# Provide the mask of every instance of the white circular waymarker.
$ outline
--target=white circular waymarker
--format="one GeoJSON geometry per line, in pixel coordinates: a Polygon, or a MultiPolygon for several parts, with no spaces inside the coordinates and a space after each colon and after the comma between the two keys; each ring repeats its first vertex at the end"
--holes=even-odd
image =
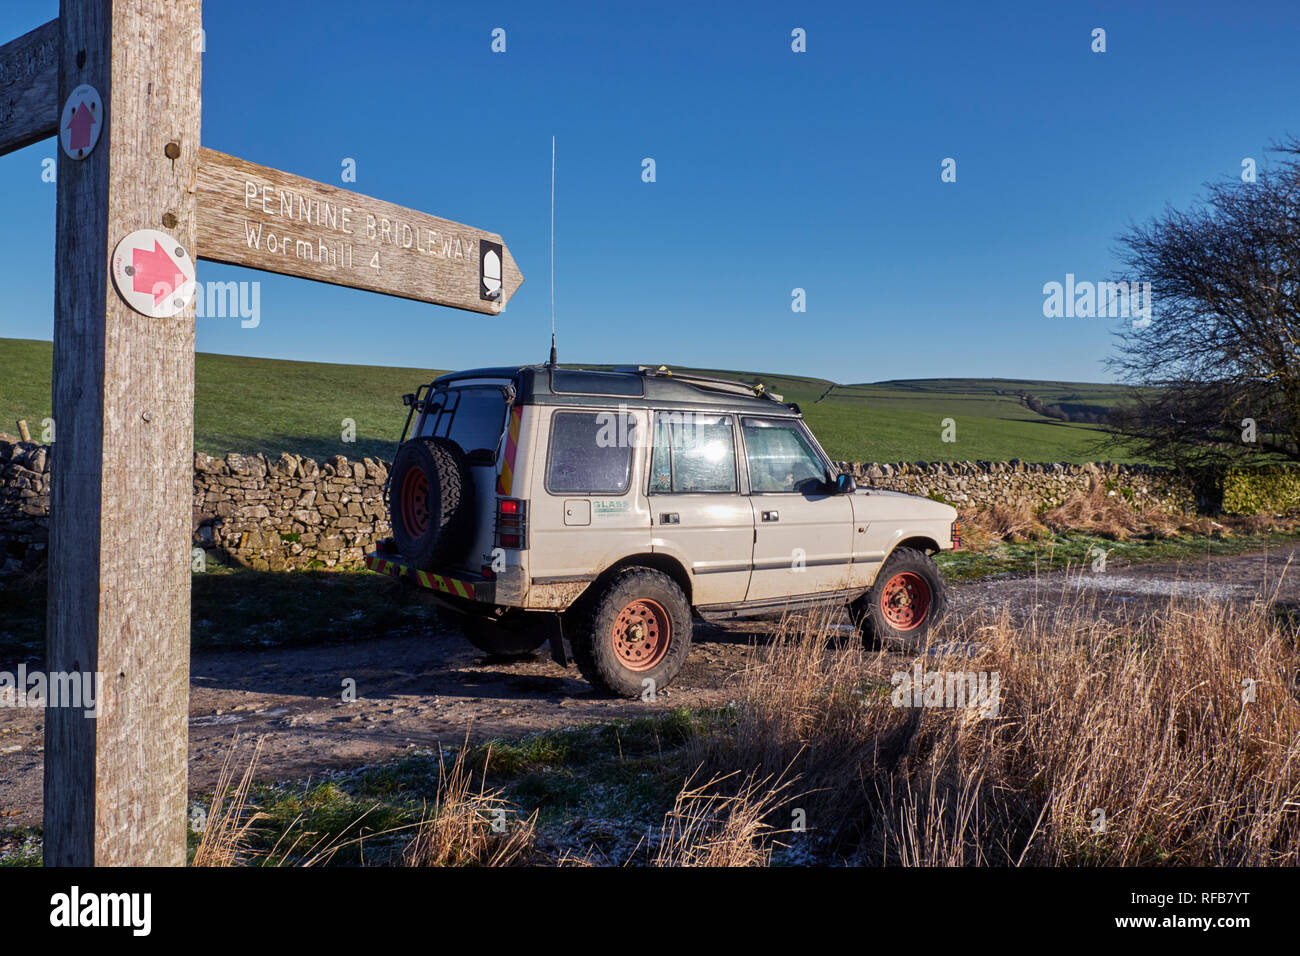
{"type": "Polygon", "coordinates": [[[60,141],[65,154],[75,160],[82,160],[94,149],[103,126],[103,105],[100,96],[95,88],[89,85],[80,85],[74,89],[65,104],[60,119],[60,141]]]}
{"type": "Polygon", "coordinates": [[[111,265],[115,285],[120,295],[136,311],[152,318],[169,318],[182,311],[194,296],[196,288],[195,264],[176,239],[159,230],[146,229],[133,232],[119,241],[113,252],[111,265]]]}

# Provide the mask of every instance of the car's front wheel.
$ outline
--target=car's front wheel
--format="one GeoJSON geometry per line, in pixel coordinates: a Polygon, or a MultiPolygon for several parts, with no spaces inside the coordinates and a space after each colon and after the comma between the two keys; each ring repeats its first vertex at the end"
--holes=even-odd
{"type": "Polygon", "coordinates": [[[946,604],[945,582],[939,569],[925,552],[908,548],[898,548],[892,553],[879,572],[871,589],[851,605],[851,612],[862,631],[864,642],[869,649],[875,649],[886,643],[914,650],[923,646],[933,625],[943,614],[946,604]]]}
{"type": "Polygon", "coordinates": [[[668,575],[653,569],[636,567],[619,571],[596,595],[582,615],[571,641],[574,659],[582,675],[596,687],[620,696],[639,697],[653,694],[667,686],[683,666],[690,649],[692,626],[690,607],[680,587],[668,575]]]}

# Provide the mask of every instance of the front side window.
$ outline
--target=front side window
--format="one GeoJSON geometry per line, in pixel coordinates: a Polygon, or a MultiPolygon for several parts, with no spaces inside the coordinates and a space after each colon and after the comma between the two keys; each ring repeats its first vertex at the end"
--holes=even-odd
{"type": "Polygon", "coordinates": [[[580,412],[556,412],[553,418],[546,489],[554,494],[624,494],[629,487],[632,453],[636,440],[634,418],[623,412],[602,411],[594,413],[580,412]]]}
{"type": "Polygon", "coordinates": [[[825,491],[829,479],[825,466],[804,434],[797,421],[752,419],[746,418],[742,424],[751,491],[758,493],[792,493],[813,494],[825,491]]]}
{"type": "Polygon", "coordinates": [[[735,463],[735,446],[731,418],[724,416],[703,416],[688,412],[662,412],[657,415],[650,484],[650,493],[734,493],[738,490],[735,463]]]}

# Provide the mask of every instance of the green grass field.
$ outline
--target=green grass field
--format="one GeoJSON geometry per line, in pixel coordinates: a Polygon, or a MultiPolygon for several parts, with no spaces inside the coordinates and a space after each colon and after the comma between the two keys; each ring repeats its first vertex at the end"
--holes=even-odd
{"type": "MultiPolygon", "coordinates": [[[[677,370],[762,381],[787,401],[796,401],[829,454],[838,460],[863,461],[1009,460],[1041,461],[1138,460],[1130,456],[1096,449],[1105,432],[1096,426],[1059,422],[1034,413],[1017,399],[1017,390],[1029,392],[1049,404],[1107,407],[1120,402],[1125,390],[1114,385],[991,379],[937,379],[842,385],[823,379],[776,374],[681,368],[677,370]],[[950,417],[956,422],[956,441],[942,441],[942,421],[950,417]]],[[[436,377],[438,370],[325,364],[202,354],[196,356],[195,449],[216,455],[231,451],[277,455],[283,450],[320,458],[336,455],[390,457],[406,416],[399,396],[436,377]],[[343,442],[344,418],[355,421],[355,442],[343,442]]],[[[51,343],[0,338],[0,431],[16,432],[16,420],[23,417],[38,437],[42,420],[50,416],[51,343]]]]}
{"type": "Polygon", "coordinates": [[[1018,400],[1017,391],[1032,393],[1046,403],[1108,408],[1121,402],[1127,389],[1117,385],[1000,379],[953,379],[905,380],[868,384],[843,385],[819,378],[723,370],[677,368],[681,371],[762,382],[772,391],[799,404],[806,419],[829,454],[838,460],[887,462],[906,461],[1005,460],[1016,458],[1031,462],[1138,461],[1138,457],[1097,448],[1108,433],[1096,426],[1056,421],[1033,412],[1018,400]],[[956,442],[943,442],[943,419],[952,418],[956,425],[956,442]]]}
{"type": "Polygon", "coordinates": [[[1057,421],[1035,413],[1019,401],[1017,391],[1029,392],[1049,404],[1070,404],[1108,408],[1121,402],[1125,389],[1111,385],[991,379],[935,379],[834,386],[816,405],[802,405],[806,418],[832,456],[846,460],[905,461],[966,460],[1085,461],[1102,459],[1130,461],[1137,459],[1097,447],[1108,434],[1097,426],[1057,421]],[[941,423],[947,417],[955,421],[956,442],[943,442],[941,423]]]}
{"type": "MultiPolygon", "coordinates": [[[[201,353],[196,356],[195,449],[216,456],[231,451],[277,455],[284,450],[321,459],[341,453],[351,459],[369,456],[390,459],[406,417],[400,396],[441,373],[435,370],[324,364],[239,357],[201,353]],[[343,442],[343,419],[355,421],[355,442],[343,442]]],[[[0,430],[17,434],[16,420],[25,417],[35,438],[39,436],[41,421],[50,416],[52,344],[47,342],[0,338],[0,430]]]]}

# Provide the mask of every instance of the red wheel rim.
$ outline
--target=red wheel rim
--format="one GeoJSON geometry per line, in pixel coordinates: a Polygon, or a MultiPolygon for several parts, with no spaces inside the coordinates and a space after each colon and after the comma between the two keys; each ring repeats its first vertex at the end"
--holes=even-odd
{"type": "Polygon", "coordinates": [[[928,615],[931,604],[931,588],[922,576],[911,572],[900,572],[888,580],[882,589],[880,601],[882,614],[889,626],[898,631],[909,631],[921,625],[928,615]]]}
{"type": "Polygon", "coordinates": [[[430,521],[428,503],[428,481],[422,469],[412,468],[403,478],[400,497],[402,519],[407,533],[417,538],[423,536],[429,529],[430,521]]]}
{"type": "Polygon", "coordinates": [[[671,622],[664,608],[656,602],[648,599],[639,599],[629,603],[621,610],[612,627],[612,642],[615,655],[621,665],[632,671],[646,671],[657,665],[666,655],[671,639],[671,622]]]}

